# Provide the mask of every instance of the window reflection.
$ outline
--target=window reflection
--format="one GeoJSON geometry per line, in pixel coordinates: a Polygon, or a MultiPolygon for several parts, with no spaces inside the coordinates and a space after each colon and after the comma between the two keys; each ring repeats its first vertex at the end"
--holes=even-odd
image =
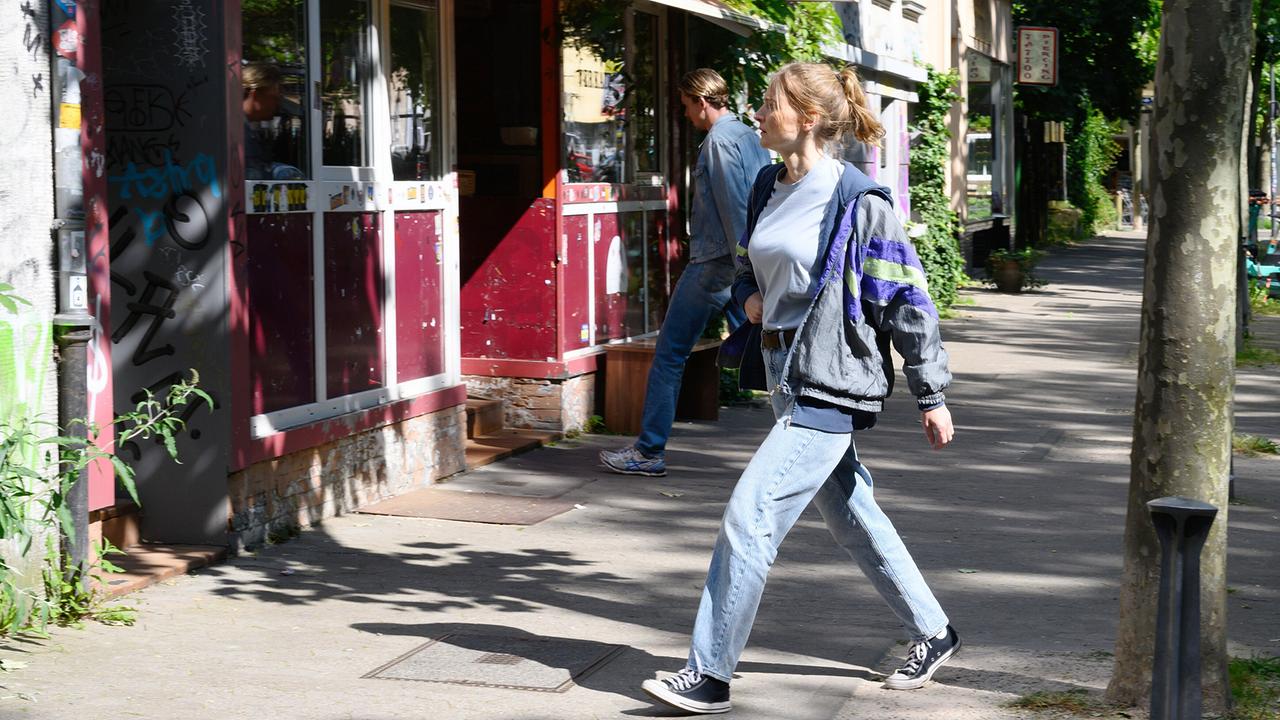
{"type": "Polygon", "coordinates": [[[634,78],[634,91],[629,99],[629,109],[633,115],[630,125],[632,150],[634,154],[634,180],[643,180],[645,175],[660,173],[660,153],[658,119],[658,39],[657,16],[637,11],[634,15],[634,55],[629,69],[634,78]]]}
{"type": "Polygon", "coordinates": [[[995,177],[996,149],[994,130],[995,107],[993,101],[993,63],[987,56],[971,52],[968,56],[967,114],[967,128],[965,138],[967,146],[966,190],[967,220],[980,220],[993,216],[993,199],[1000,190],[992,185],[995,177]]]}
{"type": "Polygon", "coordinates": [[[320,0],[321,104],[323,134],[322,155],[324,164],[331,166],[367,166],[364,142],[364,96],[369,63],[368,4],[366,0],[320,0]]]}
{"type": "Polygon", "coordinates": [[[569,182],[645,183],[662,173],[659,88],[658,18],[650,13],[634,12],[627,34],[625,63],[622,58],[602,58],[586,48],[566,44],[562,50],[565,166],[569,182]]]}
{"type": "Polygon", "coordinates": [[[412,6],[392,5],[390,13],[390,35],[391,69],[389,77],[391,124],[391,150],[393,173],[395,180],[439,178],[442,174],[442,154],[439,146],[440,138],[439,34],[437,7],[432,3],[412,6]]]}
{"type": "Polygon", "coordinates": [[[243,107],[245,115],[244,145],[246,178],[252,180],[266,179],[287,180],[309,177],[307,126],[304,116],[307,106],[306,0],[277,0],[273,2],[256,2],[249,0],[243,3],[243,107]]]}

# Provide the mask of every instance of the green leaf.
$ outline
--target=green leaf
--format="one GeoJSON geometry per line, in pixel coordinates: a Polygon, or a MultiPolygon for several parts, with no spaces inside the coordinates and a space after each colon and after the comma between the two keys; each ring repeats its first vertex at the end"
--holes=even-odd
{"type": "Polygon", "coordinates": [[[134,480],[134,471],[116,455],[110,455],[111,461],[114,467],[116,476],[122,486],[126,489],[134,503],[141,507],[141,503],[137,493],[136,486],[134,480]]]}
{"type": "Polygon", "coordinates": [[[163,437],[164,446],[169,455],[177,464],[182,464],[178,458],[178,453],[176,443],[176,439],[172,432],[166,432],[163,437]]]}

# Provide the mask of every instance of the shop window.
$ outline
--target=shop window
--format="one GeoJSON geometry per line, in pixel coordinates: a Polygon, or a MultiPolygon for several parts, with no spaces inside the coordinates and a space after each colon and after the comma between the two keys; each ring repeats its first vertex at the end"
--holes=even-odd
{"type": "Polygon", "coordinates": [[[435,3],[393,4],[390,10],[390,69],[388,73],[389,103],[391,118],[391,154],[394,180],[438,179],[443,173],[443,155],[440,136],[441,95],[439,66],[439,27],[438,10],[435,3]]]}
{"type": "Polygon", "coordinates": [[[628,97],[627,108],[633,122],[628,123],[630,145],[633,156],[634,175],[629,180],[643,182],[661,174],[660,142],[661,134],[658,119],[660,115],[658,70],[659,66],[658,34],[658,17],[641,11],[633,14],[633,41],[627,45],[633,52],[628,68],[634,80],[633,92],[628,97]]]}
{"type": "Polygon", "coordinates": [[[369,10],[367,0],[321,0],[319,4],[321,72],[320,91],[323,135],[322,150],[323,163],[328,166],[368,166],[365,134],[367,125],[364,118],[366,89],[369,72],[369,10]]]}
{"type": "Polygon", "coordinates": [[[243,3],[243,69],[244,93],[246,178],[250,180],[271,179],[286,180],[310,177],[307,112],[309,107],[307,75],[307,11],[305,0],[280,0],[269,3],[243,3]]]}
{"type": "Polygon", "coordinates": [[[382,387],[384,374],[382,301],[384,285],[379,222],[380,215],[375,213],[325,213],[323,230],[325,279],[325,324],[326,394],[331,399],[382,387]]]}
{"type": "MultiPolygon", "coordinates": [[[[444,214],[433,206],[411,212],[368,211],[367,200],[388,195],[384,183],[393,180],[439,180],[444,174],[440,4],[437,0],[399,0],[376,5],[369,0],[246,0],[242,6],[247,172],[251,206],[246,223],[251,431],[258,437],[442,387],[448,382],[445,349],[452,332],[446,325],[444,214]],[[278,93],[256,92],[264,75],[272,78],[278,93]],[[376,47],[385,63],[374,63],[376,47]]],[[[425,198],[433,185],[416,184],[410,199],[425,198]]]]}
{"type": "Polygon", "coordinates": [[[250,371],[252,414],[257,415],[310,403],[315,400],[315,363],[312,252],[312,217],[308,214],[262,214],[250,216],[247,226],[247,273],[250,301],[250,371]],[[280,272],[282,267],[290,268],[290,272],[280,272]]]}
{"type": "Polygon", "coordinates": [[[995,103],[993,63],[987,56],[970,52],[968,58],[968,74],[966,112],[967,127],[965,137],[967,148],[966,187],[966,219],[972,221],[990,218],[994,211],[993,204],[1000,191],[999,187],[997,129],[997,109],[995,103]]]}
{"type": "Polygon", "coordinates": [[[658,16],[634,10],[625,26],[625,58],[602,58],[586,48],[567,44],[562,51],[565,166],[569,182],[648,183],[661,179],[663,171],[660,119],[662,115],[658,16]]]}

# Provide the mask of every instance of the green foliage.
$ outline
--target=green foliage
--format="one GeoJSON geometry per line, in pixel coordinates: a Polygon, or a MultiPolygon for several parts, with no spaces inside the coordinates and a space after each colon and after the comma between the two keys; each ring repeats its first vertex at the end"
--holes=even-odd
{"type": "Polygon", "coordinates": [[[1086,106],[1082,117],[1073,122],[1068,137],[1067,165],[1068,169],[1068,197],[1071,203],[1081,211],[1081,228],[1088,235],[1095,234],[1100,228],[1113,226],[1116,220],[1114,201],[1103,184],[1103,179],[1114,163],[1121,149],[1112,137],[1118,130],[1116,123],[1108,121],[1099,110],[1086,106]]]}
{"type": "Polygon", "coordinates": [[[1055,710],[1078,714],[1087,712],[1095,709],[1095,705],[1089,698],[1085,690],[1078,690],[1064,691],[1039,691],[1028,694],[1006,703],[1006,707],[1038,711],[1055,710]]]}
{"type": "Polygon", "coordinates": [[[718,398],[721,404],[731,404],[753,399],[754,395],[752,391],[740,389],[739,384],[740,371],[736,368],[727,368],[721,367],[719,375],[719,387],[718,398]]]}
{"type": "Polygon", "coordinates": [[[950,132],[948,126],[948,115],[959,98],[957,91],[958,73],[953,69],[945,73],[927,66],[927,79],[917,89],[919,100],[913,131],[919,133],[919,140],[910,153],[909,175],[911,179],[910,198],[913,213],[926,228],[924,234],[912,239],[926,273],[931,297],[940,311],[948,308],[956,301],[956,289],[967,280],[964,270],[964,262],[957,240],[959,222],[957,214],[952,210],[946,188],[950,159],[950,132]]]}
{"type": "Polygon", "coordinates": [[[611,434],[601,416],[593,414],[587,420],[582,428],[582,432],[592,434],[611,434]]]}
{"type": "Polygon", "coordinates": [[[1047,283],[1035,275],[1034,269],[1043,257],[1044,253],[1034,248],[1027,247],[1019,250],[995,249],[988,255],[986,266],[988,277],[983,281],[1000,286],[1000,266],[1010,263],[1017,265],[1020,280],[1016,283],[1017,287],[1008,289],[1001,287],[1005,291],[1017,291],[1030,288],[1041,287],[1047,283]]]}
{"type": "Polygon", "coordinates": [[[0,540],[11,542],[17,558],[0,557],[0,636],[30,632],[39,633],[48,623],[69,624],[106,611],[113,622],[123,622],[129,614],[120,608],[101,608],[93,581],[97,573],[118,570],[105,556],[118,551],[108,544],[99,550],[99,566],[87,573],[71,567],[59,544],[59,530],[74,540],[74,524],[67,505],[68,494],[90,464],[101,459],[111,463],[118,481],[138,502],[133,470],[111,450],[133,440],[156,440],[177,463],[176,435],[186,426],[179,416],[186,404],[198,398],[213,407],[212,399],[197,387],[199,378],[193,369],[191,380],[175,383],[161,400],[148,391],[135,409],[116,418],[114,445],[102,450],[95,443],[97,427],[87,426],[89,441],[69,435],[70,428],[58,428],[51,422],[22,417],[0,423],[0,540]],[[27,559],[36,540],[46,543],[41,568],[42,592],[36,592],[18,576],[20,569],[9,564],[27,559]]]}
{"type": "MultiPolygon", "coordinates": [[[[731,96],[757,98],[764,92],[769,75],[785,63],[795,61],[822,61],[822,46],[840,41],[840,21],[829,3],[793,3],[788,0],[724,0],[724,4],[734,11],[781,26],[784,30],[757,31],[745,38],[735,35],[714,53],[711,63],[726,78],[731,96]]],[[[588,50],[604,60],[620,60],[623,56],[625,3],[605,0],[561,0],[558,16],[562,38],[566,44],[588,50]]]]}
{"type": "Polygon", "coordinates": [[[1111,118],[1133,121],[1139,115],[1141,90],[1154,75],[1161,6],[1159,0],[1082,0],[1066,3],[1055,0],[1016,0],[1013,4],[1013,24],[1055,27],[1059,29],[1059,85],[1052,87],[1019,86],[1016,103],[1034,120],[1065,120],[1078,117],[1080,108],[1091,106],[1111,118]]]}
{"type": "Polygon", "coordinates": [[[1236,353],[1236,363],[1237,367],[1280,365],[1280,352],[1266,348],[1258,347],[1250,338],[1246,338],[1243,349],[1236,353]]]}
{"type": "Polygon", "coordinates": [[[13,293],[14,287],[7,283],[0,283],[0,306],[11,313],[18,313],[18,305],[32,305],[29,301],[22,297],[13,293]]]}
{"type": "Polygon", "coordinates": [[[1229,720],[1273,720],[1280,715],[1280,657],[1269,657],[1262,656],[1251,658],[1231,658],[1228,668],[1229,681],[1234,702],[1234,707],[1228,716],[1229,720]]]}
{"type": "Polygon", "coordinates": [[[1280,455],[1280,445],[1268,438],[1262,436],[1239,434],[1233,434],[1232,442],[1233,450],[1249,456],[1265,454],[1270,455],[1280,455]]]}
{"type": "Polygon", "coordinates": [[[728,49],[731,55],[728,62],[720,67],[735,69],[725,76],[732,94],[744,89],[748,97],[759,99],[767,85],[768,76],[778,68],[789,62],[819,62],[824,60],[822,46],[841,42],[841,22],[829,2],[795,3],[788,0],[725,0],[725,4],[745,14],[772,22],[783,27],[784,31],[756,32],[743,39],[740,45],[728,49]]]}
{"type": "Polygon", "coordinates": [[[1265,283],[1256,278],[1249,278],[1249,299],[1251,312],[1255,315],[1265,315],[1269,316],[1280,315],[1280,302],[1269,297],[1270,290],[1265,283]]]}

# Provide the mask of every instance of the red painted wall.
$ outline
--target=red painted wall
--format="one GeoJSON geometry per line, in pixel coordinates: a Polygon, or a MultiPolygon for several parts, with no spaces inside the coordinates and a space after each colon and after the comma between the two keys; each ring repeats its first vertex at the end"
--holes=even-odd
{"type": "Polygon", "coordinates": [[[541,361],[557,357],[557,333],[555,267],[555,200],[546,198],[529,201],[525,199],[477,196],[460,198],[461,247],[460,251],[461,279],[460,316],[462,357],[536,360],[541,361]]]}

